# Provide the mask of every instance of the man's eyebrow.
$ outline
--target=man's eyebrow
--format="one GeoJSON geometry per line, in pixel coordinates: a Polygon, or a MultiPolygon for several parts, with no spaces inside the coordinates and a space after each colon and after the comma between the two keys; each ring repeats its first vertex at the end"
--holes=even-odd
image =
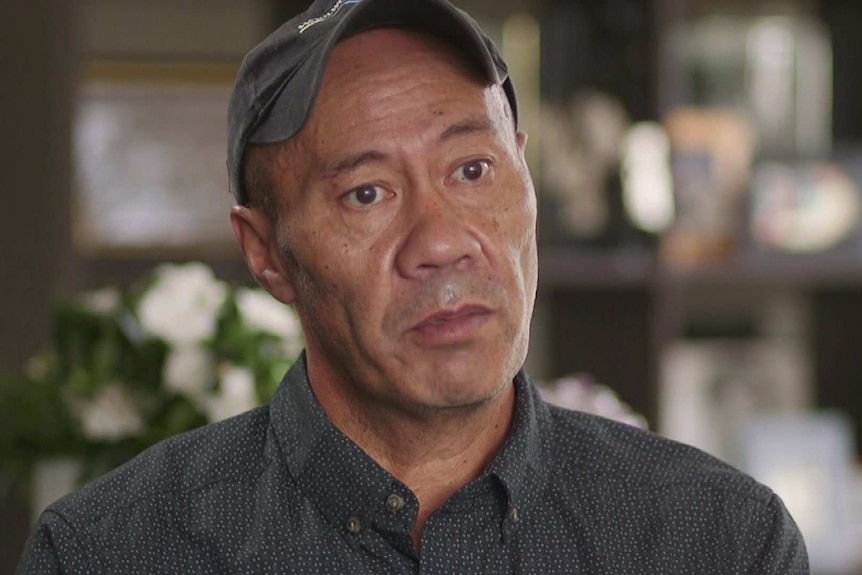
{"type": "MultiPolygon", "coordinates": [[[[338,158],[331,163],[322,171],[321,178],[326,179],[332,179],[344,174],[355,170],[369,163],[379,163],[388,160],[389,156],[383,152],[375,150],[366,150],[338,158]]],[[[493,131],[493,125],[491,121],[485,118],[469,118],[450,126],[440,135],[439,141],[444,142],[460,136],[476,133],[493,131]]]]}
{"type": "Polygon", "coordinates": [[[479,132],[489,132],[493,131],[494,127],[491,121],[487,118],[473,117],[449,126],[440,136],[439,141],[444,142],[459,136],[468,135],[479,132]]]}
{"type": "Polygon", "coordinates": [[[324,179],[331,179],[355,170],[366,164],[383,162],[388,159],[388,155],[382,152],[374,150],[369,150],[343,156],[330,163],[323,171],[321,177],[324,179]]]}

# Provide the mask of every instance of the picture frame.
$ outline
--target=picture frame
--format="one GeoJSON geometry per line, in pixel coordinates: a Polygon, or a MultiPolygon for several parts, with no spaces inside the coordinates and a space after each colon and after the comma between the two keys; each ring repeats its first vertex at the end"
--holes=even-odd
{"type": "Polygon", "coordinates": [[[73,161],[75,177],[72,222],[73,240],[76,251],[87,256],[138,257],[201,257],[221,255],[235,249],[228,214],[233,201],[229,191],[226,163],[226,109],[239,64],[231,62],[148,62],[98,61],[85,66],[77,95],[73,126],[73,161]]]}
{"type": "Polygon", "coordinates": [[[827,253],[857,256],[862,252],[862,149],[855,147],[843,147],[817,157],[775,157],[762,159],[753,170],[747,208],[747,240],[752,251],[768,254],[810,255],[827,253]]]}

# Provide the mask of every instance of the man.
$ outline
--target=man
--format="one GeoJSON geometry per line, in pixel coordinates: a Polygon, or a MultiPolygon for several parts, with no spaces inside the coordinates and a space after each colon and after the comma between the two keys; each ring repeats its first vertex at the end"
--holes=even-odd
{"type": "Polygon", "coordinates": [[[613,422],[545,406],[523,371],[537,277],[535,194],[524,159],[525,134],[517,132],[515,95],[499,54],[470,19],[442,0],[321,0],[272,35],[245,60],[229,110],[229,170],[238,205],[231,214],[233,229],[253,275],[275,298],[296,307],[306,335],[307,352],[288,374],[272,405],[158,445],[122,468],[51,507],[42,517],[22,562],[19,573],[503,573],[538,574],[751,573],[800,574],[809,572],[803,542],[779,499],[761,485],[697,451],[613,422]]]}

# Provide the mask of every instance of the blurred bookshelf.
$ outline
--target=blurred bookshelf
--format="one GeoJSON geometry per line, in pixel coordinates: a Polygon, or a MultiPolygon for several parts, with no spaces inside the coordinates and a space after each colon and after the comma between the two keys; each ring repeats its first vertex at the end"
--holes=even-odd
{"type": "MultiPolygon", "coordinates": [[[[835,0],[771,2],[691,0],[617,0],[607,3],[546,0],[532,6],[542,33],[541,90],[544,121],[539,132],[542,148],[539,178],[540,283],[547,378],[582,372],[612,387],[658,431],[680,439],[737,434],[743,417],[780,412],[810,414],[836,411],[846,417],[857,470],[862,453],[862,387],[858,369],[858,342],[862,340],[862,106],[859,67],[862,49],[856,38],[862,18],[862,4],[835,0]],[[632,215],[623,154],[609,162],[607,150],[628,145],[625,131],[648,121],[643,135],[672,172],[674,212],[665,228],[645,232],[632,215]],[[840,199],[821,223],[812,224],[821,193],[840,199]],[[668,410],[690,411],[688,429],[676,429],[668,410]],[[790,204],[799,208],[789,229],[779,213],[790,204]],[[668,140],[656,137],[660,125],[668,140]]],[[[853,573],[852,567],[829,568],[830,549],[814,536],[815,572],[853,573]]],[[[693,443],[733,462],[731,452],[716,451],[693,443]]]]}
{"type": "MultiPolygon", "coordinates": [[[[709,88],[716,99],[739,87],[727,78],[739,73],[731,56],[716,63],[711,59],[677,62],[668,55],[681,36],[693,53],[705,48],[725,47],[738,38],[727,31],[727,23],[751,25],[749,40],[781,38],[782,29],[758,28],[762,23],[785,23],[798,54],[822,46],[822,38],[828,38],[831,74],[810,72],[811,76],[831,81],[825,93],[793,93],[800,102],[819,102],[828,96],[830,119],[818,128],[832,138],[824,151],[810,151],[822,145],[823,135],[803,139],[805,110],[785,122],[799,145],[787,150],[779,137],[769,153],[757,152],[739,185],[742,190],[732,213],[727,249],[691,258],[667,257],[662,233],[644,236],[622,214],[620,181],[606,180],[607,222],[604,231],[585,240],[569,236],[558,221],[562,203],[572,200],[552,189],[556,182],[547,176],[548,153],[543,153],[544,168],[539,179],[540,209],[540,291],[549,300],[550,370],[553,375],[582,370],[610,383],[653,423],[657,423],[661,355],[676,339],[684,338],[698,306],[709,306],[708,294],[736,294],[740,300],[766,301],[775,290],[798,295],[809,317],[805,341],[814,365],[814,404],[819,407],[842,407],[857,423],[857,445],[862,445],[862,399],[852,350],[842,355],[862,319],[862,251],[858,228],[833,247],[808,253],[794,253],[764,245],[752,237],[754,201],[749,199],[760,163],[779,161],[790,167],[835,156],[837,150],[862,149],[862,107],[858,98],[859,76],[856,72],[862,51],[853,38],[853,22],[862,22],[862,5],[833,0],[785,2],[780,7],[764,2],[712,2],[708,0],[620,0],[600,5],[591,2],[549,0],[532,5],[542,32],[541,88],[543,107],[559,105],[585,89],[610,95],[625,112],[627,122],[664,121],[682,103],[693,101],[702,108],[711,105],[709,88]],[[699,65],[698,94],[682,87],[689,69],[699,65]],[[702,80],[714,73],[716,81],[702,80]],[[627,353],[612,353],[622,346],[627,353]]],[[[575,152],[583,152],[584,130],[573,136],[575,152]]],[[[849,154],[851,171],[859,167],[858,150],[849,154]]],[[[703,130],[728,128],[723,123],[703,124],[703,130]]],[[[736,315],[759,312],[757,304],[736,315]]],[[[604,125],[615,128],[613,115],[604,125]]],[[[798,66],[817,66],[801,60],[798,66]]],[[[551,140],[544,129],[540,137],[551,140]]]]}

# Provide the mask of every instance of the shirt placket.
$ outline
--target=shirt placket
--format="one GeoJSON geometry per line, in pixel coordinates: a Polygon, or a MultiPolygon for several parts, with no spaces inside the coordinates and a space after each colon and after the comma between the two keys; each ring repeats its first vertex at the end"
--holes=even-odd
{"type": "Polygon", "coordinates": [[[410,534],[418,508],[418,502],[413,494],[403,485],[394,480],[389,488],[378,493],[378,497],[357,505],[344,519],[342,527],[347,538],[359,549],[370,555],[369,559],[378,562],[374,573],[385,573],[413,574],[417,572],[417,557],[412,551],[410,534]]]}
{"type": "Polygon", "coordinates": [[[463,515],[443,512],[433,515],[424,526],[421,542],[419,569],[419,575],[450,575],[471,573],[464,556],[465,537],[470,535],[465,533],[463,515]]]}

